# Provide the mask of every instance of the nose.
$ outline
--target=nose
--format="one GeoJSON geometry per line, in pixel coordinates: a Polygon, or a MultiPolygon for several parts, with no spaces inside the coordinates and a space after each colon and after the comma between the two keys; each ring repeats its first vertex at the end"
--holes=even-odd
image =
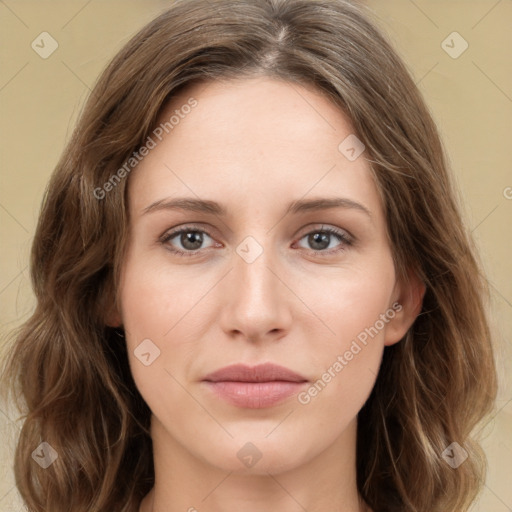
{"type": "Polygon", "coordinates": [[[266,340],[277,340],[289,332],[292,320],[292,304],[293,294],[287,286],[284,271],[272,254],[272,250],[265,250],[253,261],[245,259],[237,253],[233,252],[233,269],[228,275],[222,290],[222,308],[220,320],[222,329],[229,337],[243,339],[253,342],[258,342],[266,340]]]}

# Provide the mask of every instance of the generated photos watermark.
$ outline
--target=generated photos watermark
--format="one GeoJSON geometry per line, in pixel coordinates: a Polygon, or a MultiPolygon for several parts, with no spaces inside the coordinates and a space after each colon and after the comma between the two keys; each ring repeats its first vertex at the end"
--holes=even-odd
{"type": "Polygon", "coordinates": [[[147,138],[145,143],[127,159],[123,166],[118,169],[101,187],[96,187],[93,191],[94,197],[99,200],[105,199],[107,193],[113,190],[149,153],[153,149],[163,140],[164,134],[169,134],[198,104],[198,102],[195,98],[191,97],[179,109],[175,109],[173,115],[166,121],[158,125],[147,138]]]}
{"type": "Polygon", "coordinates": [[[383,329],[387,323],[395,317],[397,312],[399,312],[404,308],[396,301],[385,313],[381,314],[374,324],[360,332],[352,341],[349,349],[344,352],[343,355],[338,355],[336,359],[315,383],[308,387],[308,389],[298,394],[297,399],[303,405],[309,404],[312,398],[316,397],[362,350],[369,343],[369,338],[372,339],[383,329]]]}

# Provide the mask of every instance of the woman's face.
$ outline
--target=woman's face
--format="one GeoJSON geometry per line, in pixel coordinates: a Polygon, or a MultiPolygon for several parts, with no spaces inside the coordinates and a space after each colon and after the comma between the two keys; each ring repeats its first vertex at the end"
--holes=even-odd
{"type": "Polygon", "coordinates": [[[408,294],[397,284],[382,207],[361,146],[344,114],[315,90],[265,78],[197,84],[174,98],[158,120],[168,125],[153,134],[144,158],[129,177],[130,238],[122,272],[119,319],[125,328],[131,368],[137,387],[153,413],[153,433],[202,461],[225,470],[265,472],[297,467],[335,445],[352,442],[357,414],[368,397],[376,379],[384,346],[399,341],[413,320],[403,302],[408,294]],[[295,376],[270,370],[251,371],[252,367],[269,363],[289,369],[295,376]],[[243,371],[211,376],[218,369],[241,364],[243,371]]]}

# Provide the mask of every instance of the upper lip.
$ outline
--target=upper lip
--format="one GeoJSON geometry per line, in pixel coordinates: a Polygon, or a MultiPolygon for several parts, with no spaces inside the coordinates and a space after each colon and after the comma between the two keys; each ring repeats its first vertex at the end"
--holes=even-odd
{"type": "Polygon", "coordinates": [[[225,367],[208,374],[203,380],[213,382],[227,381],[242,382],[268,382],[277,381],[300,382],[304,382],[308,381],[305,377],[285,367],[270,363],[265,363],[254,366],[250,366],[242,364],[236,364],[225,367]]]}

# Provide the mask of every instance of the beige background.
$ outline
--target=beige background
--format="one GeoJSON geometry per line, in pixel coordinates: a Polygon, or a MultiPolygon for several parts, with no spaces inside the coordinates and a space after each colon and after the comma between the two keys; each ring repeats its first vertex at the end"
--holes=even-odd
{"type": "MultiPolygon", "coordinates": [[[[501,385],[495,416],[483,429],[487,435],[484,445],[489,457],[490,471],[480,502],[474,508],[475,512],[512,512],[512,487],[509,482],[512,472],[512,351],[510,343],[512,328],[512,284],[511,245],[512,193],[512,120],[512,0],[368,0],[382,25],[409,66],[431,109],[443,136],[452,166],[466,202],[467,218],[481,251],[493,290],[493,324],[497,334],[497,348],[501,385]],[[470,47],[457,58],[453,58],[444,51],[441,43],[456,30],[470,47]]],[[[65,0],[0,0],[0,30],[2,37],[0,52],[0,149],[0,232],[1,240],[0,307],[1,333],[5,332],[29,317],[33,302],[28,277],[28,255],[44,187],[70,133],[85,98],[104,65],[138,29],[169,5],[169,1],[157,0],[65,0]],[[58,43],[58,49],[45,60],[30,47],[37,36],[46,30],[58,43]]],[[[10,442],[17,429],[13,412],[3,405],[0,414],[0,505],[0,512],[23,510],[13,483],[10,442]]],[[[461,49],[462,40],[449,40],[454,52],[461,49]]]]}

